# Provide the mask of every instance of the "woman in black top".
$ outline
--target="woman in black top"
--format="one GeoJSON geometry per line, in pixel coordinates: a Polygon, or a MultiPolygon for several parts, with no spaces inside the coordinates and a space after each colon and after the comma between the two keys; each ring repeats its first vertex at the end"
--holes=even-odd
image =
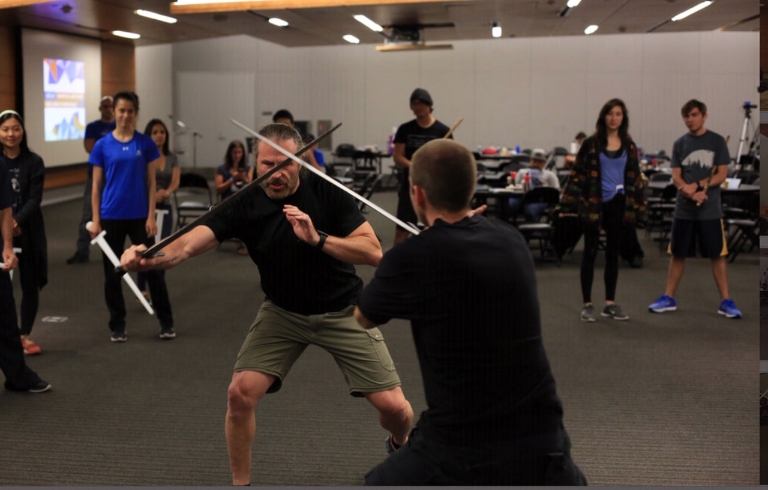
{"type": "Polygon", "coordinates": [[[39,307],[39,292],[47,283],[47,243],[43,218],[40,206],[42,199],[44,180],[44,163],[41,157],[29,150],[22,118],[15,111],[4,111],[0,116],[0,144],[2,151],[0,158],[10,173],[13,197],[13,223],[14,247],[22,248],[19,256],[19,272],[22,291],[21,311],[21,341],[25,354],[40,354],[41,348],[29,338],[39,307]]]}

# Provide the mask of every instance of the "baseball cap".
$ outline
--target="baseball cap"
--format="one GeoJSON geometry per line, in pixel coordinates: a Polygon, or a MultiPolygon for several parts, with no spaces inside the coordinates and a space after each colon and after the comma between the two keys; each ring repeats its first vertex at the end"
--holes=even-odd
{"type": "Polygon", "coordinates": [[[433,106],[433,101],[428,91],[422,88],[418,88],[413,91],[410,97],[409,101],[412,102],[415,100],[418,100],[429,106],[433,106]]]}
{"type": "Polygon", "coordinates": [[[531,152],[530,159],[533,160],[546,160],[546,152],[542,149],[535,149],[531,152]]]}

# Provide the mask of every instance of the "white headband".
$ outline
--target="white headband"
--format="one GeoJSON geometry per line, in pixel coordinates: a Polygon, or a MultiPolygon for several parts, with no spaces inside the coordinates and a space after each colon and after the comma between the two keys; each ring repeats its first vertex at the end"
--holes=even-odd
{"type": "Polygon", "coordinates": [[[2,118],[4,116],[9,114],[14,115],[20,120],[22,120],[21,116],[15,111],[13,110],[7,110],[0,112],[0,118],[2,118]]]}

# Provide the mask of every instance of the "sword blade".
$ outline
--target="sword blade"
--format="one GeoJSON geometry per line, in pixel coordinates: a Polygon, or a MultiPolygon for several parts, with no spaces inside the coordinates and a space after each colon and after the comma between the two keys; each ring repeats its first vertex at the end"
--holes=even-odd
{"type": "Polygon", "coordinates": [[[253,136],[257,138],[297,163],[301,165],[325,180],[349,194],[356,199],[361,201],[398,225],[415,235],[419,235],[419,230],[409,224],[402,221],[369,200],[361,196],[336,180],[315,168],[311,165],[286,150],[271,140],[233,119],[230,119],[231,122],[253,136]]]}

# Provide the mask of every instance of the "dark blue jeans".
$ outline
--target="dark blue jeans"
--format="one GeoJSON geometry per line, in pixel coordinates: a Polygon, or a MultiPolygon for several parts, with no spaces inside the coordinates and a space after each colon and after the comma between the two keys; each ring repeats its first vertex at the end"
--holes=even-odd
{"type": "MultiPolygon", "coordinates": [[[[118,258],[123,254],[126,236],[134,244],[144,244],[150,247],[154,242],[154,237],[147,237],[145,226],[146,219],[134,219],[130,220],[102,220],[102,227],[106,234],[105,239],[118,258]]],[[[105,275],[105,282],[104,289],[106,302],[110,314],[109,329],[114,332],[121,332],[125,331],[126,308],[122,288],[122,278],[114,272],[114,266],[103,253],[103,263],[105,275]]],[[[154,310],[158,319],[163,327],[173,327],[173,317],[164,275],[165,271],[147,271],[147,280],[154,310]]]]}
{"type": "Polygon", "coordinates": [[[365,476],[365,484],[379,486],[458,485],[462,486],[517,485],[587,485],[586,478],[572,460],[570,454],[570,440],[563,430],[558,449],[549,452],[525,451],[519,448],[513,450],[490,446],[485,448],[454,446],[426,440],[416,427],[411,433],[408,443],[399,449],[383,462],[371,469],[365,476]]]}

